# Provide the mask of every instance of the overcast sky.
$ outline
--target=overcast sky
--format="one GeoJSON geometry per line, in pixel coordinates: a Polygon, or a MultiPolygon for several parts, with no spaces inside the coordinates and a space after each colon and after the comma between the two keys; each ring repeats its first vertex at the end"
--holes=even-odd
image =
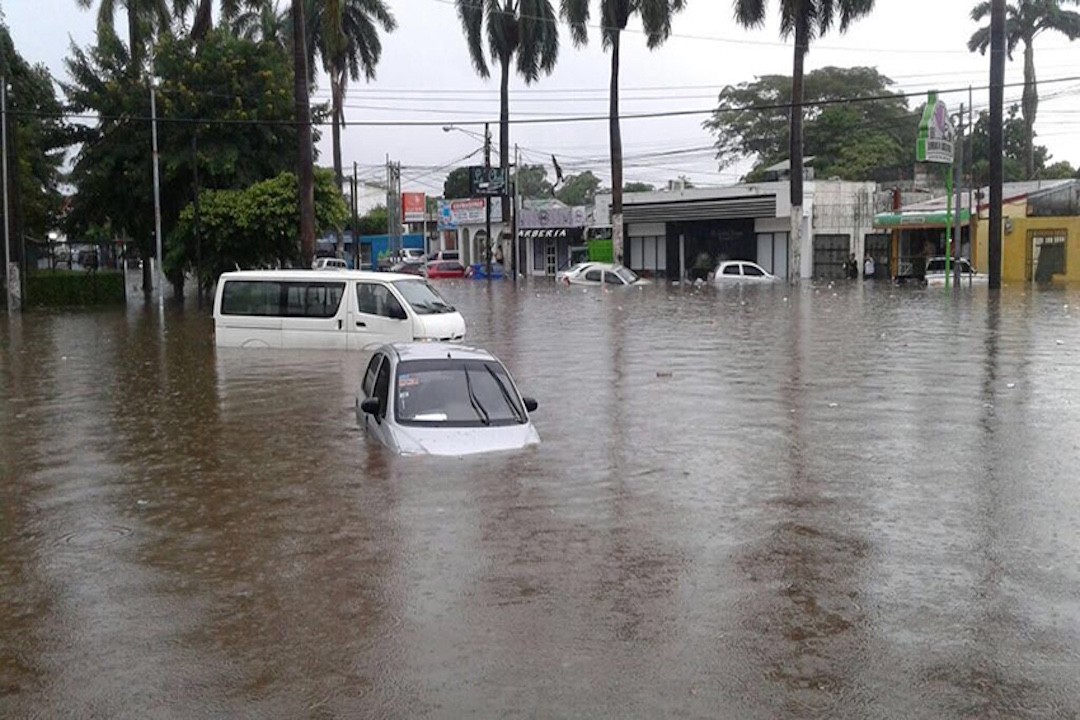
{"type": "MultiPolygon", "coordinates": [[[[388,0],[398,20],[398,30],[385,38],[376,82],[355,84],[348,93],[346,114],[349,122],[429,122],[429,127],[348,127],[343,136],[344,163],[359,163],[362,176],[380,179],[387,155],[403,164],[403,189],[439,194],[446,167],[479,148],[483,120],[490,120],[497,150],[498,77],[482,81],[473,71],[452,0],[388,0]],[[440,126],[452,123],[465,131],[444,132],[440,126]]],[[[749,33],[734,24],[730,0],[688,0],[688,8],[674,19],[673,36],[659,49],[649,52],[637,25],[623,37],[621,80],[623,114],[710,109],[723,86],[752,80],[756,75],[791,72],[792,46],[780,39],[774,17],[778,0],[771,1],[769,25],[749,33]]],[[[807,59],[807,71],[824,66],[873,65],[908,93],[987,85],[989,57],[967,52],[965,42],[977,26],[969,18],[969,0],[878,0],[874,15],[855,23],[845,36],[833,33],[815,42],[807,59]]],[[[734,183],[745,166],[719,171],[708,148],[713,138],[700,126],[707,113],[655,119],[625,119],[622,124],[627,179],[661,184],[683,173],[702,186],[734,183]],[[656,154],[683,151],[663,158],[656,154]]],[[[556,72],[530,87],[515,77],[511,82],[511,117],[606,116],[610,61],[593,28],[587,48],[575,48],[562,27],[560,57],[556,72]]],[[[1080,80],[1051,81],[1080,75],[1080,42],[1070,44],[1063,36],[1045,35],[1035,42],[1041,101],[1037,124],[1038,142],[1049,147],[1054,159],[1080,165],[1080,80]]],[[[96,11],[79,10],[75,0],[0,0],[17,49],[29,62],[46,64],[56,77],[66,77],[63,61],[71,41],[83,47],[92,42],[96,11]]],[[[607,181],[607,123],[594,121],[511,127],[511,142],[521,145],[523,162],[543,162],[552,175],[550,156],[555,154],[566,173],[588,167],[607,181]]],[[[1022,51],[1007,66],[1007,82],[1022,82],[1022,51]]],[[[942,96],[950,109],[967,100],[967,91],[942,96]]],[[[328,128],[320,145],[321,164],[330,165],[328,128]]],[[[975,89],[975,110],[987,107],[987,92],[975,89]]],[[[1020,87],[1006,87],[1006,105],[1020,99],[1020,87]]],[[[313,94],[318,100],[329,97],[323,80],[313,94]]]]}

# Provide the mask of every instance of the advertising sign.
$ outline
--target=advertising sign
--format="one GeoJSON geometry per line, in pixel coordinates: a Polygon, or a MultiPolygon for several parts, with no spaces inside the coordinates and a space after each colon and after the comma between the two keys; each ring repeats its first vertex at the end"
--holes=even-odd
{"type": "Polygon", "coordinates": [[[469,182],[470,194],[479,197],[492,197],[505,195],[507,186],[505,175],[501,167],[471,166],[469,170],[469,182]]]}
{"type": "Polygon", "coordinates": [[[425,219],[426,203],[426,197],[425,193],[405,192],[402,195],[402,200],[403,222],[423,222],[425,219]]]}
{"type": "Polygon", "coordinates": [[[951,164],[954,159],[954,146],[955,130],[950,119],[944,102],[938,100],[936,93],[932,92],[928,94],[927,102],[920,121],[916,151],[916,161],[921,162],[951,164]]]}
{"type": "MultiPolygon", "coordinates": [[[[444,200],[439,200],[439,230],[446,230],[455,229],[462,225],[481,225],[485,223],[485,200],[481,198],[470,198],[472,199],[444,200]]],[[[500,203],[492,202],[492,223],[501,223],[501,210],[500,203]]]]}
{"type": "Polygon", "coordinates": [[[519,224],[521,228],[535,229],[584,227],[587,223],[587,212],[585,207],[581,206],[573,207],[554,207],[538,209],[528,208],[522,208],[519,213],[519,224]]]}

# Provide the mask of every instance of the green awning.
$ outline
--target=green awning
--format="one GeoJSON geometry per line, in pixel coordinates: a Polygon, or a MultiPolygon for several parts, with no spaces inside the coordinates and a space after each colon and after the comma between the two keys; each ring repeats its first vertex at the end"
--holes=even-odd
{"type": "MultiPolygon", "coordinates": [[[[955,214],[948,219],[944,211],[936,211],[922,212],[906,211],[908,212],[877,213],[874,218],[874,227],[881,227],[938,226],[943,227],[947,224],[955,223],[955,214]]],[[[970,221],[970,211],[963,208],[960,212],[960,224],[967,225],[970,221]]]]}

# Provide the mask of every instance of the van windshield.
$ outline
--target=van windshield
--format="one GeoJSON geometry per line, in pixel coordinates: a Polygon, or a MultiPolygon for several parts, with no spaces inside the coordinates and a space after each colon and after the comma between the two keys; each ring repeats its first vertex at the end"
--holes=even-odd
{"type": "Polygon", "coordinates": [[[403,297],[418,314],[433,314],[454,312],[455,308],[447,303],[425,280],[419,278],[414,280],[400,280],[392,282],[403,297]]]}
{"type": "Polygon", "coordinates": [[[497,360],[466,360],[445,358],[441,359],[405,361],[398,365],[395,396],[395,416],[402,425],[428,426],[478,427],[521,424],[526,422],[526,415],[507,371],[497,360]]]}

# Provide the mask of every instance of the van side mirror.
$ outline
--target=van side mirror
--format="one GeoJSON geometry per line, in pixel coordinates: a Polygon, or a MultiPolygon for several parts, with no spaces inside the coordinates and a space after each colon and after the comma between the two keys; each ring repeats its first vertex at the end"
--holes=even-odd
{"type": "Polygon", "coordinates": [[[529,412],[533,412],[537,410],[538,406],[538,403],[536,399],[528,397],[523,397],[522,400],[526,410],[529,412]]]}
{"type": "Polygon", "coordinates": [[[375,415],[379,412],[380,404],[378,398],[372,397],[362,400],[360,407],[361,411],[367,414],[375,415]]]}

